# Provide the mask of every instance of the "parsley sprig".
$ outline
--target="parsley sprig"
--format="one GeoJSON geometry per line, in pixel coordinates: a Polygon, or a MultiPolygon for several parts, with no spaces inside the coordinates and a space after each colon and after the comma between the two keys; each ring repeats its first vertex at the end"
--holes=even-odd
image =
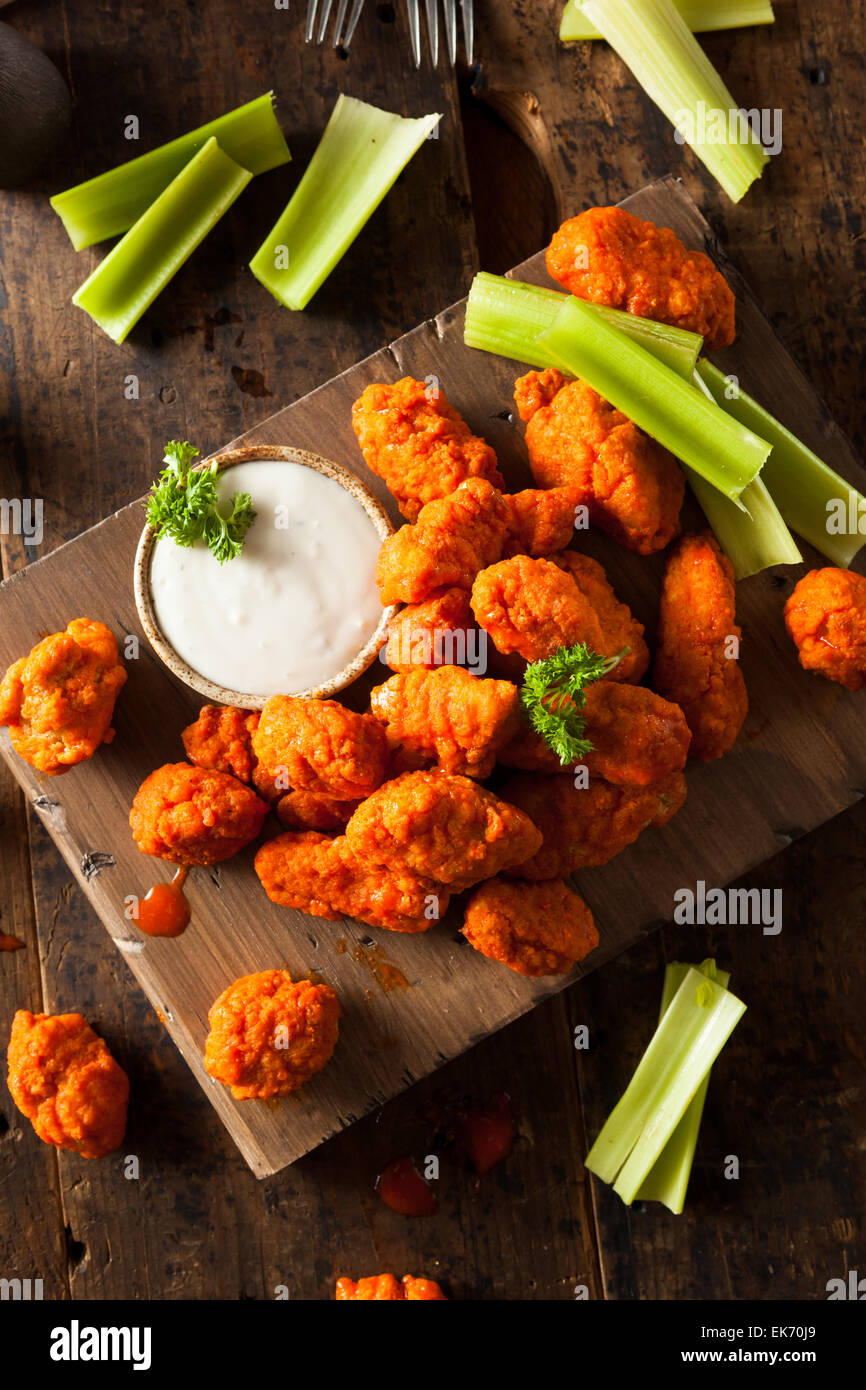
{"type": "Polygon", "coordinates": [[[604,678],[618,663],[627,652],[628,646],[612,657],[604,657],[591,650],[584,642],[561,648],[550,657],[535,661],[526,668],[521,693],[522,708],[532,727],[558,756],[563,767],[578,761],[592,751],[594,745],[585,736],[585,722],[581,712],[586,702],[585,686],[604,678]]]}
{"type": "Polygon", "coordinates": [[[199,538],[204,541],[221,565],[234,558],[242,551],[246,533],[256,517],[249,494],[236,492],[231,499],[231,513],[226,517],[220,512],[217,499],[218,466],[215,460],[208,468],[196,468],[191,465],[201,451],[187,442],[171,441],[165,447],[164,466],[147,500],[147,520],[158,536],[167,535],[181,547],[191,547],[199,538]]]}

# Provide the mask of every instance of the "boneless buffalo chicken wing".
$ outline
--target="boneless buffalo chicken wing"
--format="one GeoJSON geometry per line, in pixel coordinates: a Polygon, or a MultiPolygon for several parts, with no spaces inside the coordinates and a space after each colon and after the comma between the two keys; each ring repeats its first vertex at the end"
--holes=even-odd
{"type": "Polygon", "coordinates": [[[638,218],[621,207],[596,207],[564,222],[554,235],[546,253],[547,269],[554,279],[579,298],[702,334],[709,349],[727,348],[735,336],[735,299],[730,287],[707,255],[688,250],[671,230],[638,218]]]}
{"type": "Polygon", "coordinates": [[[520,553],[535,557],[543,556],[565,549],[573,538],[577,506],[580,500],[579,493],[568,487],[527,489],[517,493],[505,495],[504,499],[508,512],[508,526],[501,557],[506,558],[520,553]]]}
{"type": "Polygon", "coordinates": [[[107,1046],[78,1012],[54,1016],[19,1010],[14,1016],[7,1056],[9,1093],[19,1110],[30,1120],[39,1138],[57,1148],[73,1151],[88,1159],[104,1157],[119,1147],[125,1134],[129,1084],[126,1074],[112,1056],[107,1046]]]}
{"type": "Polygon", "coordinates": [[[618,600],[601,564],[590,556],[574,550],[565,550],[548,557],[569,575],[595,611],[602,631],[604,644],[601,655],[623,654],[608,679],[626,682],[638,682],[648,669],[650,658],[649,649],[644,639],[644,628],[632,615],[627,605],[618,600]]]}
{"type": "Polygon", "coordinates": [[[356,1282],[346,1277],[339,1278],[336,1283],[335,1301],[448,1301],[437,1282],[425,1278],[406,1275],[399,1282],[391,1273],[382,1275],[365,1277],[356,1282]]]}
{"type": "Polygon", "coordinates": [[[590,910],[579,896],[560,879],[535,882],[516,882],[499,877],[482,884],[474,890],[466,905],[463,934],[474,948],[489,958],[506,965],[517,973],[533,977],[564,974],[598,945],[599,937],[590,910]]]}
{"type": "Polygon", "coordinates": [[[10,665],[0,685],[0,726],[8,726],[13,748],[21,758],[46,775],[59,775],[91,757],[101,744],[111,742],[114,736],[111,722],[116,699],[128,676],[119,659],[117,642],[112,632],[102,623],[83,618],[71,621],[65,630],[42,639],[29,654],[10,665]]]}
{"type": "Polygon", "coordinates": [[[357,853],[346,836],[332,837],[312,831],[284,834],[264,844],[256,854],[255,869],[269,898],[276,903],[331,920],[350,916],[387,930],[409,933],[426,932],[448,907],[449,895],[440,885],[397,864],[392,868],[373,863],[357,853]]]}
{"type": "MultiPolygon", "coordinates": [[[[592,750],[577,760],[590,775],[620,786],[649,786],[683,770],[688,756],[691,734],[681,708],[645,687],[599,680],[587,687],[582,712],[586,738],[594,744],[592,750]]],[[[525,722],[517,735],[498,752],[497,759],[502,765],[527,770],[554,772],[563,770],[558,758],[548,744],[525,722]]]]}
{"type": "Polygon", "coordinates": [[[381,657],[393,671],[405,672],[451,664],[463,664],[470,653],[472,634],[476,632],[467,589],[453,586],[434,590],[423,602],[408,605],[401,609],[389,623],[387,641],[381,657]]]}
{"type": "Polygon", "coordinates": [[[484,478],[501,487],[495,452],[484,440],[474,435],[439,387],[406,376],[393,385],[379,383],[368,386],[352,407],[352,422],[366,464],[382,479],[397,500],[404,517],[414,522],[425,503],[447,496],[468,478],[484,478]]]}
{"type": "Polygon", "coordinates": [[[852,691],[858,691],[866,685],[866,578],[856,573],[832,567],[812,571],[799,581],[785,606],[784,614],[788,632],[797,647],[800,663],[804,669],[818,673],[852,691]]]}
{"type": "Polygon", "coordinates": [[[741,630],[735,622],[735,596],[733,567],[709,532],[685,536],[668,558],[660,602],[657,649],[652,682],[662,695],[681,706],[692,735],[689,754],[704,761],[719,758],[733,746],[748,710],[748,695],[738,659],[741,630]]]}
{"type": "Polygon", "coordinates": [[[551,655],[561,647],[583,642],[601,655],[611,655],[596,611],[568,573],[550,560],[519,555],[489,566],[478,574],[472,587],[471,606],[477,622],[487,633],[498,650],[504,654],[516,653],[529,662],[551,655]]]}
{"type": "Polygon", "coordinates": [[[534,855],[507,870],[510,876],[533,881],[567,877],[579,868],[604,865],[637,839],[646,828],[665,825],[686,800],[686,781],[682,773],[675,773],[664,781],[645,787],[614,786],[601,779],[590,779],[587,787],[576,787],[573,778],[566,774],[547,776],[520,772],[507,780],[500,790],[503,798],[525,812],[539,829],[544,843],[534,855]]]}
{"type": "Polygon", "coordinates": [[[362,803],[347,825],[346,836],[355,853],[368,863],[434,880],[457,892],[527,859],[541,847],[541,835],[527,815],[468,778],[437,771],[408,773],[386,784],[362,803]]]}
{"type": "Polygon", "coordinates": [[[369,715],[356,713],[334,700],[322,700],[275,695],[264,706],[252,740],[253,750],[264,772],[275,778],[282,776],[288,788],[308,791],[340,800],[360,799],[379,786],[386,774],[387,741],[381,726],[369,715]]]}
{"type": "Polygon", "coordinates": [[[444,771],[484,779],[492,772],[498,748],[517,731],[520,721],[518,688],[509,681],[478,678],[461,667],[444,666],[432,671],[417,671],[396,675],[371,692],[371,712],[384,726],[390,743],[432,758],[444,771]]]}
{"type": "Polygon", "coordinates": [[[180,763],[165,765],[155,771],[143,782],[134,799],[129,820],[134,839],[142,852],[185,867],[212,865],[233,856],[258,836],[268,810],[267,804],[248,787],[229,774],[180,763]]]}
{"type": "Polygon", "coordinates": [[[252,780],[257,760],[252,748],[252,737],[259,723],[259,712],[231,706],[204,705],[196,720],[183,731],[182,740],[188,760],[201,768],[228,773],[247,783],[252,780]]]}
{"type": "Polygon", "coordinates": [[[428,503],[420,512],[414,525],[403,526],[382,544],[377,565],[377,581],[383,606],[397,603],[418,604],[439,588],[455,586],[469,589],[477,572],[500,557],[509,522],[509,513],[501,493],[484,479],[474,478],[462,484],[448,497],[428,503]]]}
{"type": "Polygon", "coordinates": [[[236,979],[216,1000],[208,1013],[209,1031],[205,1048],[205,1063],[208,1074],[230,1088],[235,1099],[273,1099],[295,1092],[327,1064],[337,1044],[341,1011],[336,994],[328,985],[304,980],[294,982],[286,969],[261,971],[236,979]]]}
{"type": "Polygon", "coordinates": [[[526,423],[526,441],[532,473],[540,488],[571,488],[576,502],[586,506],[589,520],[627,548],[641,554],[652,554],[664,548],[677,532],[685,488],[684,475],[672,455],[582,381],[569,379],[552,367],[542,372],[531,372],[516,382],[515,399],[521,417],[526,423]]]}
{"type": "Polygon", "coordinates": [[[359,804],[360,799],[340,800],[301,790],[293,790],[280,797],[275,807],[277,817],[287,829],[314,830],[324,832],[342,830],[359,804]]]}

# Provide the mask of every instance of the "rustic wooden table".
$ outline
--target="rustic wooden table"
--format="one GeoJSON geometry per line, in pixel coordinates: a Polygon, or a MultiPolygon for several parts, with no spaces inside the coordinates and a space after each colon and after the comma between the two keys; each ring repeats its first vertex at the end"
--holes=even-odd
{"type": "MultiPolygon", "coordinates": [[[[861,343],[864,337],[863,0],[778,1],[775,28],[706,37],[706,48],[744,104],[782,108],[784,151],[741,206],[727,204],[603,44],[563,50],[554,37],[561,0],[476,0],[478,62],[472,73],[410,68],[404,6],[369,1],[349,56],[303,45],[303,0],[287,10],[236,1],[100,6],[19,2],[3,15],[56,59],[76,97],[72,137],[36,186],[0,197],[0,413],[4,419],[0,496],[45,498],[43,554],[145,490],[167,437],[193,438],[207,452],[463,294],[476,267],[500,271],[543,246],[559,217],[590,203],[613,201],[668,169],[681,175],[843,428],[863,451],[861,343]],[[100,253],[74,254],[45,196],[137,152],[124,141],[124,117],[136,114],[145,148],[274,86],[295,165],[260,178],[119,349],[68,302],[100,253]],[[340,89],[409,114],[440,109],[443,180],[431,186],[411,166],[305,316],[284,312],[243,268],[297,179],[340,89]]],[[[866,807],[862,804],[769,862],[747,884],[785,889],[783,933],[663,927],[637,948],[480,1046],[278,1177],[255,1182],[5,770],[0,775],[0,930],[24,937],[28,949],[0,957],[0,1034],[17,1008],[81,1011],[96,1023],[131,1076],[134,1098],[124,1152],[140,1156],[140,1179],[126,1180],[119,1162],[89,1163],[40,1145],[0,1087],[0,1275],[43,1278],[46,1298],[270,1298],[279,1284],[295,1299],[330,1298],[336,1273],[427,1272],[461,1299],[571,1299],[578,1284],[594,1298],[822,1298],[828,1279],[866,1265],[863,1230],[866,1195],[863,994],[866,983],[866,807]],[[623,1086],[653,1026],[664,960],[718,953],[750,1007],[712,1088],[686,1215],[626,1207],[586,1177],[580,1159],[623,1086]],[[520,1119],[513,1155],[479,1182],[444,1152],[437,1217],[415,1222],[388,1211],[372,1191],[377,1172],[392,1157],[436,1148],[436,1114],[452,1099],[480,1101],[507,1089],[520,1119]],[[589,1026],[590,1050],[574,1051],[576,1025],[589,1026]],[[724,1178],[726,1156],[739,1157],[739,1179],[724,1178]]],[[[36,557],[18,537],[0,540],[4,576],[36,557]]]]}

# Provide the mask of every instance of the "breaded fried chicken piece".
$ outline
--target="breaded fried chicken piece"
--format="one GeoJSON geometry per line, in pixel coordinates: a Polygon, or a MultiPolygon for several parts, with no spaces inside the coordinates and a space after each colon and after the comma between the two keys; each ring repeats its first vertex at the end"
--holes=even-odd
{"type": "Polygon", "coordinates": [[[278,818],[287,829],[310,830],[325,832],[342,830],[359,804],[361,799],[341,800],[302,790],[293,790],[280,797],[275,808],[278,818]]]}
{"type": "Polygon", "coordinates": [[[388,750],[384,731],[370,715],[355,713],[335,700],[321,700],[280,695],[270,698],[262,709],[258,726],[253,735],[253,750],[265,774],[283,781],[285,787],[313,792],[340,800],[360,799],[376,788],[384,779],[388,750]]]}
{"type": "Polygon", "coordinates": [[[346,836],[356,853],[371,863],[431,878],[457,892],[529,858],[541,846],[541,835],[528,817],[470,779],[437,771],[408,773],[384,785],[360,806],[346,827],[346,836]]]}
{"type": "Polygon", "coordinates": [[[570,576],[550,560],[519,555],[499,562],[481,571],[472,586],[471,605],[477,622],[489,635],[498,651],[507,654],[515,652],[529,662],[551,655],[561,647],[583,642],[601,655],[609,655],[601,625],[594,609],[570,576]]]}
{"type": "Polygon", "coordinates": [[[803,668],[820,674],[852,691],[858,691],[866,685],[866,578],[856,573],[833,567],[812,571],[800,580],[786,603],[784,613],[787,630],[798,649],[800,663],[803,668]]]}
{"type": "Polygon", "coordinates": [[[601,564],[589,556],[574,550],[565,550],[548,557],[573,578],[578,588],[596,612],[604,637],[603,655],[613,655],[627,647],[628,651],[609,675],[608,680],[627,682],[638,682],[648,668],[650,657],[649,650],[644,638],[644,628],[633,616],[627,605],[618,600],[601,564]]]}
{"type": "Polygon", "coordinates": [[[119,659],[117,642],[112,632],[102,623],[83,618],[71,621],[64,632],[55,633],[41,640],[28,655],[10,665],[0,685],[0,726],[9,726],[11,743],[17,754],[36,769],[52,777],[69,771],[71,767],[92,757],[99,745],[113,741],[114,731],[110,726],[116,699],[128,677],[119,659]]]}
{"type": "Polygon", "coordinates": [[[535,882],[515,882],[498,877],[475,888],[466,906],[463,934],[475,949],[521,974],[532,977],[565,974],[598,945],[599,938],[591,911],[579,896],[560,879],[535,882]]]}
{"type": "Polygon", "coordinates": [[[404,1276],[400,1283],[391,1273],[362,1278],[356,1283],[345,1276],[336,1281],[335,1301],[448,1301],[440,1286],[435,1281],[422,1277],[404,1276]]]}
{"type": "Polygon", "coordinates": [[[685,489],[685,478],[675,458],[581,380],[569,380],[554,368],[541,373],[531,372],[516,382],[515,399],[522,419],[527,422],[526,441],[533,476],[541,488],[568,487],[574,489],[576,502],[586,506],[591,524],[605,531],[623,546],[640,554],[652,554],[664,548],[677,533],[685,489]]]}
{"type": "Polygon", "coordinates": [[[527,489],[517,493],[504,495],[504,500],[509,512],[508,530],[502,552],[503,559],[520,553],[533,557],[547,556],[568,546],[574,536],[575,512],[579,497],[575,491],[567,487],[555,487],[548,489],[527,489]]]}
{"type": "Polygon", "coordinates": [[[732,565],[710,532],[685,536],[668,558],[661,596],[653,684],[662,695],[681,706],[692,734],[690,755],[706,761],[719,758],[733,746],[748,710],[748,696],[737,656],[741,631],[735,620],[735,589],[732,565]]]}
{"type": "Polygon", "coordinates": [[[457,411],[450,405],[443,391],[407,376],[394,384],[370,384],[352,407],[352,423],[366,463],[383,480],[397,500],[404,517],[414,522],[424,504],[447,496],[469,477],[483,477],[498,487],[503,486],[494,451],[483,439],[473,435],[457,411]]]}
{"type": "Polygon", "coordinates": [[[9,1092],[18,1109],[30,1120],[39,1138],[57,1148],[73,1151],[88,1159],[102,1158],[120,1147],[125,1133],[129,1087],[128,1077],[113,1057],[106,1044],[78,1012],[53,1016],[20,1010],[14,1016],[7,1056],[9,1092]]]}
{"type": "Polygon", "coordinates": [[[336,1046],[342,1013],[335,991],[327,985],[304,980],[293,982],[289,971],[276,969],[258,972],[238,978],[217,998],[208,1013],[209,1029],[205,1049],[205,1066],[210,1075],[230,1088],[234,1098],[265,1100],[292,1094],[326,1066],[336,1046]]]}
{"type": "Polygon", "coordinates": [[[371,692],[371,712],[385,727],[389,743],[434,759],[444,771],[484,779],[492,772],[498,748],[516,732],[520,721],[518,688],[510,682],[478,678],[459,666],[444,666],[432,671],[415,671],[394,676],[371,692]]]}
{"type": "Polygon", "coordinates": [[[416,934],[428,930],[446,912],[450,895],[440,885],[397,866],[389,870],[360,858],[344,836],[333,838],[312,831],[284,834],[264,844],[256,854],[255,869],[271,901],[331,920],[352,917],[378,928],[416,934]]]}
{"type": "Polygon", "coordinates": [[[204,705],[197,719],[184,730],[181,735],[188,760],[199,767],[228,773],[247,783],[252,779],[256,761],[252,748],[252,736],[258,726],[260,712],[231,706],[204,705]]]}
{"type": "Polygon", "coordinates": [[[259,834],[268,809],[268,805],[249,788],[228,774],[180,763],[165,765],[152,773],[140,786],[130,812],[129,823],[138,848],[143,852],[182,866],[211,865],[225,860],[241,850],[259,834]]]}
{"type": "Polygon", "coordinates": [[[433,591],[423,602],[406,606],[395,615],[388,625],[388,640],[382,654],[383,661],[395,671],[406,672],[421,668],[429,669],[448,664],[463,665],[467,658],[477,656],[477,636],[467,589],[453,586],[433,591]]]}
{"type": "Polygon", "coordinates": [[[508,779],[502,788],[502,795],[532,818],[543,836],[543,846],[533,856],[508,870],[510,876],[534,881],[566,877],[580,868],[605,864],[636,840],[646,828],[666,824],[686,800],[686,781],[682,773],[676,773],[664,781],[647,787],[616,787],[600,779],[591,780],[585,789],[577,789],[569,775],[543,776],[531,773],[520,773],[508,779]]]}
{"type": "MultiPolygon", "coordinates": [[[[613,683],[606,680],[593,683],[586,688],[586,702],[582,712],[585,723],[585,735],[594,745],[593,750],[577,761],[588,769],[589,775],[622,786],[650,786],[683,769],[687,759],[691,734],[681,709],[645,687],[613,683]]],[[[554,772],[563,770],[558,758],[543,739],[525,722],[517,736],[499,751],[496,759],[503,765],[522,769],[554,772]]]]}
{"type": "Polygon", "coordinates": [[[382,544],[377,564],[377,581],[383,606],[395,603],[417,604],[428,598],[436,589],[453,586],[469,589],[477,572],[499,558],[508,526],[508,511],[501,493],[484,479],[471,479],[446,498],[428,503],[422,510],[415,525],[402,527],[382,544]]]}
{"type": "Polygon", "coordinates": [[[735,298],[729,286],[707,254],[688,250],[671,230],[640,219],[619,207],[596,207],[564,222],[554,235],[545,255],[549,274],[576,297],[702,334],[709,349],[728,347],[735,337],[735,298]]]}

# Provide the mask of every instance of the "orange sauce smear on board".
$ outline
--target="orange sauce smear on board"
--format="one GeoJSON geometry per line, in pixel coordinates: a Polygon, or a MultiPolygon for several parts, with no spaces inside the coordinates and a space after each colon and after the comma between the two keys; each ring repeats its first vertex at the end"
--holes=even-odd
{"type": "Polygon", "coordinates": [[[25,943],[15,936],[0,934],[0,951],[14,951],[25,948],[25,943]]]}
{"type": "Polygon", "coordinates": [[[156,884],[139,903],[136,924],[140,930],[152,936],[173,937],[179,936],[189,923],[192,912],[182,890],[189,870],[181,866],[170,881],[156,884]]]}

